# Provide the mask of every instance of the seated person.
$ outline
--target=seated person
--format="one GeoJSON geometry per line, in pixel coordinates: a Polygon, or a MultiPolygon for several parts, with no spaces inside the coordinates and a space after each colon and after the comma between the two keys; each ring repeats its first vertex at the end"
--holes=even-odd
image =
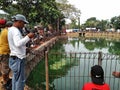
{"type": "Polygon", "coordinates": [[[101,66],[97,65],[96,65],[92,67],[91,68],[91,78],[92,82],[89,82],[85,83],[82,89],[83,90],[110,90],[110,88],[108,84],[106,82],[105,84],[104,77],[104,72],[101,66]]]}
{"type": "Polygon", "coordinates": [[[112,75],[117,78],[120,78],[120,72],[114,71],[113,71],[112,75]]]}

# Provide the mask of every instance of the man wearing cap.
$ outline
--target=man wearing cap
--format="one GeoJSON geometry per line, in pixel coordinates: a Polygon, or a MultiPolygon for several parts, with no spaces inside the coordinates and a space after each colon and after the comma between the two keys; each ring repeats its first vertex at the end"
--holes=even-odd
{"type": "Polygon", "coordinates": [[[96,65],[92,67],[91,68],[91,76],[92,82],[89,82],[85,83],[82,89],[83,90],[110,90],[110,88],[108,84],[106,82],[105,84],[104,77],[104,72],[101,66],[97,65],[96,65]]]}
{"type": "MultiPolygon", "coordinates": [[[[9,74],[10,70],[9,66],[8,62],[9,64],[9,55],[10,51],[8,43],[8,27],[9,27],[13,24],[8,22],[6,24],[6,20],[2,19],[0,19],[0,27],[1,31],[0,36],[0,71],[2,75],[2,80],[0,82],[2,86],[4,86],[6,85],[9,79],[9,74]]],[[[4,88],[6,87],[2,87],[4,88]]]]}
{"type": "Polygon", "coordinates": [[[9,66],[13,72],[12,83],[12,90],[24,90],[25,78],[24,70],[25,66],[26,50],[26,44],[30,39],[34,37],[34,33],[29,33],[25,36],[23,38],[22,34],[22,30],[25,24],[29,23],[28,22],[25,17],[24,15],[18,14],[12,17],[13,21],[13,25],[10,29],[9,27],[8,35],[8,39],[10,50],[9,66]]]}

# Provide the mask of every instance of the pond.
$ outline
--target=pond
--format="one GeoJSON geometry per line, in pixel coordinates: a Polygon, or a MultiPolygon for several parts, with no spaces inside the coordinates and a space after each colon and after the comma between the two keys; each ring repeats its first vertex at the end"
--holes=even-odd
{"type": "Polygon", "coordinates": [[[98,38],[68,38],[68,42],[67,43],[63,45],[65,50],[65,52],[72,52],[70,51],[79,52],[99,52],[100,51],[106,53],[116,54],[120,54],[120,40],[118,39],[119,40],[105,39],[100,38],[102,39],[98,38]]]}
{"type": "MultiPolygon", "coordinates": [[[[52,48],[49,53],[49,76],[50,90],[81,90],[82,87],[85,82],[91,81],[89,74],[90,72],[90,68],[92,65],[97,63],[97,61],[90,57],[95,57],[98,55],[96,54],[95,55],[91,54],[88,56],[90,56],[89,61],[88,58],[85,59],[78,57],[80,55],[76,55],[76,58],[70,58],[72,57],[65,53],[68,52],[69,53],[73,52],[80,53],[78,52],[85,53],[96,53],[101,52],[103,53],[119,55],[120,53],[120,40],[116,40],[99,38],[68,38],[68,40],[59,40],[52,48]],[[52,54],[54,53],[58,53],[59,51],[59,55],[57,54],[52,54]],[[60,54],[61,53],[63,54],[60,54]]],[[[31,73],[27,81],[28,84],[36,90],[40,87],[40,88],[44,88],[42,89],[45,90],[45,62],[43,61],[39,63],[31,73]]],[[[102,65],[105,71],[106,78],[105,79],[107,83],[111,86],[111,90],[116,90],[120,89],[120,80],[113,77],[112,78],[111,72],[114,70],[119,70],[120,64],[119,64],[118,60],[116,65],[116,61],[113,61],[113,62],[105,60],[106,61],[102,61],[102,65]],[[107,65],[106,63],[107,61],[107,65]],[[107,70],[106,68],[107,66],[107,70]]]]}

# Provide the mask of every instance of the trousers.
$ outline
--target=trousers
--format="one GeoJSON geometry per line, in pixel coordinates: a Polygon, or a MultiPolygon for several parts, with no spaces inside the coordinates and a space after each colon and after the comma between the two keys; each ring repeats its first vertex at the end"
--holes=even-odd
{"type": "Polygon", "coordinates": [[[25,59],[16,58],[10,57],[9,60],[9,66],[13,73],[12,80],[12,90],[24,90],[25,80],[25,59]]]}

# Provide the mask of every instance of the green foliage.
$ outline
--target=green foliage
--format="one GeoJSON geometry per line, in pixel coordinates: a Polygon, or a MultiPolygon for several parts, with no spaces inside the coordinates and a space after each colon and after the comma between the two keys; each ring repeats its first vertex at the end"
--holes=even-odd
{"type": "Polygon", "coordinates": [[[112,18],[111,17],[111,22],[110,22],[112,26],[113,27],[117,30],[118,29],[120,29],[120,16],[116,16],[112,18]]]}
{"type": "Polygon", "coordinates": [[[87,20],[82,26],[81,25],[82,29],[89,28],[94,28],[102,30],[100,31],[104,31],[108,28],[106,27],[108,22],[107,20],[101,20],[101,21],[96,19],[96,17],[92,17],[88,19],[87,20]]]}
{"type": "Polygon", "coordinates": [[[107,23],[107,20],[103,20],[99,21],[99,22],[97,26],[97,28],[101,30],[102,31],[106,31],[104,30],[108,27],[106,27],[107,23]]]}
{"type": "Polygon", "coordinates": [[[99,21],[94,17],[90,17],[92,18],[87,19],[86,23],[86,27],[90,27],[93,28],[97,26],[99,21]]]}
{"type": "Polygon", "coordinates": [[[119,51],[120,47],[120,42],[114,41],[112,42],[114,42],[109,48],[109,52],[112,52],[110,53],[120,55],[120,49],[119,51]]]}
{"type": "Polygon", "coordinates": [[[102,31],[106,31],[104,30],[114,28],[115,30],[120,29],[120,16],[117,16],[113,17],[109,20],[111,21],[105,20],[101,20],[101,21],[96,19],[96,17],[92,17],[88,19],[87,20],[84,24],[81,25],[81,28],[84,29],[87,27],[96,27],[96,28],[101,30],[102,31]]]}
{"type": "Polygon", "coordinates": [[[1,9],[2,9],[9,13],[10,14],[9,18],[10,17],[18,13],[20,13],[26,16],[28,20],[30,23],[31,24],[33,25],[37,23],[43,22],[43,24],[47,26],[49,24],[53,24],[53,26],[56,26],[57,20],[58,18],[62,18],[63,16],[63,15],[56,6],[56,4],[55,0],[16,0],[16,2],[17,3],[13,3],[13,1],[15,2],[14,0],[1,0],[0,3],[1,9]]]}
{"type": "MultiPolygon", "coordinates": [[[[58,30],[58,26],[60,30],[61,28],[61,27],[65,25],[65,18],[73,19],[77,19],[79,18],[81,13],[80,10],[79,10],[72,5],[67,3],[69,2],[66,0],[0,0],[0,6],[1,6],[0,8],[4,10],[9,13],[9,19],[14,15],[20,13],[26,16],[31,25],[29,26],[32,26],[42,22],[44,26],[47,26],[48,24],[52,24],[53,28],[57,28],[58,30]]],[[[80,28],[80,25],[79,26],[80,28]]]]}

